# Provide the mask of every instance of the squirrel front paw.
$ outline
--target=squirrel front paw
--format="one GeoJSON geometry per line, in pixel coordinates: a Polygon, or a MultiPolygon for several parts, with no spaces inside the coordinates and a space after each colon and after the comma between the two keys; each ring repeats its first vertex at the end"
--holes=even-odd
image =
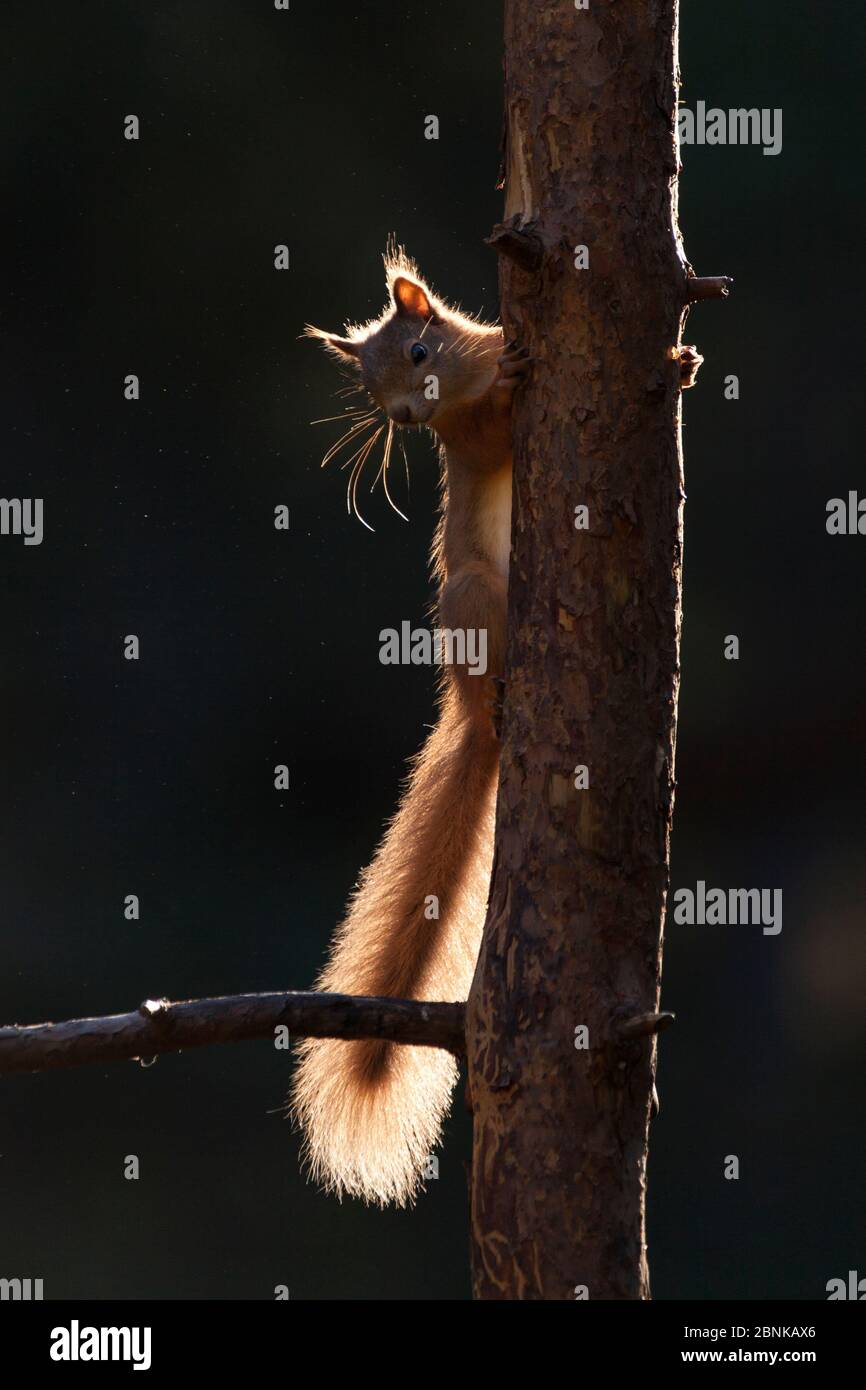
{"type": "Polygon", "coordinates": [[[501,355],[497,360],[497,376],[493,385],[493,391],[509,404],[515,390],[530,375],[533,359],[526,348],[521,346],[518,340],[514,339],[507,343],[501,355]]]}
{"type": "Polygon", "coordinates": [[[691,387],[695,384],[697,373],[704,360],[702,356],[694,345],[682,345],[678,353],[681,375],[681,389],[686,389],[691,387]]]}

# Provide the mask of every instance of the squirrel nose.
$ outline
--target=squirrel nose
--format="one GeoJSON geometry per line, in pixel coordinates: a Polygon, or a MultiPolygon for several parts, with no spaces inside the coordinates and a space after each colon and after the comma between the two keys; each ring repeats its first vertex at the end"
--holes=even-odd
{"type": "Polygon", "coordinates": [[[411,408],[407,405],[400,405],[393,408],[391,412],[391,417],[394,422],[402,424],[411,422],[412,418],[412,413],[411,408]]]}

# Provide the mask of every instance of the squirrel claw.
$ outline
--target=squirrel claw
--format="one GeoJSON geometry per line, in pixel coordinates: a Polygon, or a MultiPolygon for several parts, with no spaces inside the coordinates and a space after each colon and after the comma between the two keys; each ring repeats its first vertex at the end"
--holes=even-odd
{"type": "Polygon", "coordinates": [[[505,685],[505,678],[493,676],[491,680],[492,692],[490,702],[490,711],[493,730],[497,742],[501,741],[505,685]]]}
{"type": "Polygon", "coordinates": [[[513,391],[528,377],[534,359],[529,353],[528,349],[520,345],[519,340],[514,339],[507,343],[497,362],[498,372],[495,386],[508,391],[513,391]]]}

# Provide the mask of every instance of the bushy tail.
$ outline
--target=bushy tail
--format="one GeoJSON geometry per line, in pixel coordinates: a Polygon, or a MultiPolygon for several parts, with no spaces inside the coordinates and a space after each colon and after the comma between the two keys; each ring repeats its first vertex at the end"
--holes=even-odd
{"type": "MultiPolygon", "coordinates": [[[[453,687],[447,689],[439,720],[414,763],[404,797],[369,868],[365,870],[334,940],[330,961],[315,985],[320,991],[453,1001],[467,997],[476,961],[485,912],[492,856],[495,774],[499,749],[491,731],[471,719],[453,687]]],[[[304,1132],[304,1150],[312,1177],[330,1190],[375,1202],[404,1204],[415,1196],[428,1155],[437,1143],[457,1074],[456,1060],[443,1050],[373,1041],[349,1042],[326,1039],[303,1041],[293,1084],[292,1109],[304,1132]]]]}

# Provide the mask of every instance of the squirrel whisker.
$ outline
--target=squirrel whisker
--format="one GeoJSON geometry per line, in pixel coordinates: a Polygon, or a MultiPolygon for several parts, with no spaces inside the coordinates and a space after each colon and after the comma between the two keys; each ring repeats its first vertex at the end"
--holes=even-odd
{"type": "Polygon", "coordinates": [[[371,451],[385,427],[383,424],[366,443],[358,451],[359,457],[352,470],[347,487],[347,505],[350,516],[353,511],[358,520],[369,530],[373,533],[374,529],[361,514],[357,502],[357,487],[364,467],[371,451]]]}
{"type": "Polygon", "coordinates": [[[396,514],[408,523],[408,518],[405,514],[395,503],[391,495],[388,485],[388,471],[394,436],[394,423],[389,421],[389,425],[380,472],[378,476],[382,477],[384,492],[389,504],[396,514]]]}
{"type": "Polygon", "coordinates": [[[329,448],[322,460],[320,466],[324,467],[338,452],[345,444],[350,442],[359,434],[375,423],[377,416],[376,412],[370,412],[368,415],[354,422],[352,426],[329,448]]]}
{"type": "Polygon", "coordinates": [[[337,420],[346,421],[347,415],[352,416],[360,416],[361,414],[370,413],[360,407],[354,408],[345,407],[343,412],[327,417],[323,417],[310,421],[310,424],[328,423],[337,420]]]}

